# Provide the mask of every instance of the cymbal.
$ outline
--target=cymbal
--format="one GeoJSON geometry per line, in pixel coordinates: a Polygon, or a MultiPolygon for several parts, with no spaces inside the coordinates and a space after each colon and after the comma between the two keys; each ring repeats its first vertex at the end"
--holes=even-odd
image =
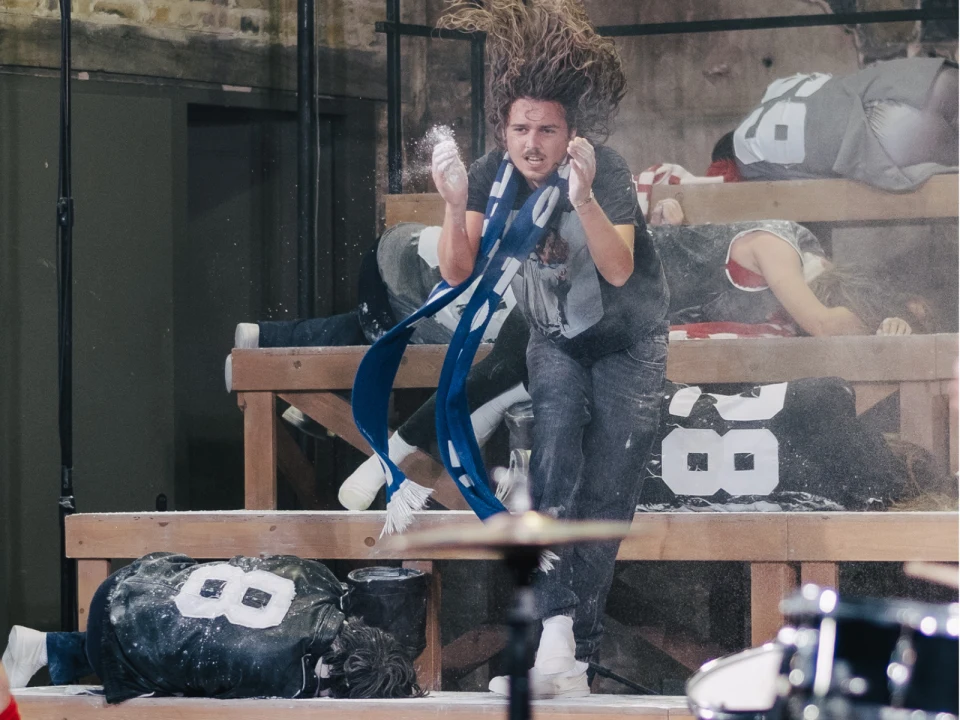
{"type": "Polygon", "coordinates": [[[925,580],[949,587],[956,588],[960,587],[960,576],[957,564],[911,561],[904,564],[904,573],[909,576],[925,580]]]}
{"type": "Polygon", "coordinates": [[[629,533],[630,523],[590,521],[561,521],[533,511],[516,515],[503,512],[491,517],[482,524],[433,529],[390,538],[390,548],[396,550],[457,548],[464,549],[504,549],[520,547],[544,548],[581,542],[621,539],[629,533]]]}

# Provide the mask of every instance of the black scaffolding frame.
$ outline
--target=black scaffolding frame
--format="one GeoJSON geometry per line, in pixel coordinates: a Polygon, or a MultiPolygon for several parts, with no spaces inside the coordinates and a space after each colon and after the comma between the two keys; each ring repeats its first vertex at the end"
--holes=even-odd
{"type": "MultiPolygon", "coordinates": [[[[387,77],[388,173],[390,194],[402,193],[402,177],[403,169],[400,38],[404,36],[436,39],[470,41],[471,45],[471,147],[474,160],[485,152],[484,91],[484,34],[439,29],[424,25],[400,23],[400,0],[386,0],[386,21],[374,23],[376,32],[387,34],[387,77]]],[[[957,19],[958,4],[954,2],[941,6],[933,6],[919,9],[811,15],[775,16],[767,17],[602,26],[596,28],[599,34],[611,37],[627,37],[766,29],[909,22],[957,19]]]]}

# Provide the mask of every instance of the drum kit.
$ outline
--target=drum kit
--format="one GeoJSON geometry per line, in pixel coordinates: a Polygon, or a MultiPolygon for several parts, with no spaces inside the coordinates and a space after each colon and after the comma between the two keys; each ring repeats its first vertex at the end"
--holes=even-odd
{"type": "MultiPolygon", "coordinates": [[[[706,663],[686,682],[688,705],[698,720],[957,720],[960,689],[958,642],[960,619],[957,602],[943,605],[904,600],[859,598],[841,599],[833,589],[807,585],[780,605],[786,621],[774,642],[706,663]]],[[[532,578],[543,550],[567,544],[620,539],[629,533],[629,523],[563,522],[529,511],[517,514],[502,513],[477,526],[444,528],[401,536],[392,540],[396,549],[491,549],[500,553],[513,575],[516,595],[509,616],[510,720],[528,720],[531,716],[528,672],[533,656],[532,640],[534,625],[532,578]]],[[[956,566],[908,562],[904,569],[908,575],[957,588],[956,566]]]]}

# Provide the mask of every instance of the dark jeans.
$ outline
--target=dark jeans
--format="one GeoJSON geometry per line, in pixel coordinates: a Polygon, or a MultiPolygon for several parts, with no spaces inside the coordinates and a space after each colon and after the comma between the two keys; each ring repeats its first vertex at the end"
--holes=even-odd
{"type": "MultiPolygon", "coordinates": [[[[529,329],[521,312],[518,307],[507,316],[489,355],[472,367],[467,378],[466,391],[470,407],[474,410],[527,380],[525,353],[529,337],[529,329]]],[[[425,450],[436,444],[436,421],[435,414],[436,394],[434,394],[397,430],[405,442],[425,450]]]]}
{"type": "MultiPolygon", "coordinates": [[[[634,515],[644,467],[658,428],[667,351],[666,332],[648,336],[625,350],[605,355],[588,368],[579,363],[538,332],[532,332],[527,350],[527,364],[534,416],[531,482],[533,509],[562,519],[581,520],[629,521],[634,515]]],[[[537,614],[540,619],[562,614],[573,615],[577,659],[589,659],[597,651],[602,634],[605,603],[612,581],[619,540],[561,548],[555,570],[537,576],[534,587],[537,614]]]]}
{"type": "Polygon", "coordinates": [[[266,321],[258,323],[260,330],[259,346],[263,348],[286,347],[310,347],[364,345],[368,344],[363,332],[356,311],[328,317],[289,321],[266,321]]]}
{"type": "Polygon", "coordinates": [[[73,684],[83,677],[94,674],[102,679],[101,644],[103,633],[103,620],[110,591],[120,578],[121,570],[111,576],[100,585],[92,600],[89,609],[87,632],[55,632],[47,633],[46,642],[49,672],[52,684],[57,685],[73,684]]]}

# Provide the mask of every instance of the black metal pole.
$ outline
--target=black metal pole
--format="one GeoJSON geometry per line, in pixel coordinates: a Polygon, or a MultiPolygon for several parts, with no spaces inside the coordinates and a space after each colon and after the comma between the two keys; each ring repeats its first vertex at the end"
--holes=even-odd
{"type": "MultiPolygon", "coordinates": [[[[951,1],[948,5],[910,10],[899,10],[834,14],[765,17],[673,22],[596,27],[597,33],[604,36],[619,37],[737,31],[744,30],[869,24],[900,22],[921,22],[929,20],[956,20],[958,4],[951,1]]],[[[376,22],[375,31],[383,33],[398,32],[402,35],[440,39],[471,40],[477,33],[443,30],[428,26],[412,24],[376,22]]]]}
{"type": "Polygon", "coordinates": [[[73,465],[72,401],[72,230],[74,222],[71,169],[71,105],[70,100],[71,0],[60,0],[61,20],[60,119],[57,216],[57,270],[58,320],[58,420],[61,462],[59,502],[61,613],[61,627],[65,632],[76,628],[77,584],[75,563],[66,557],[65,534],[65,520],[76,510],[72,475],[73,465]]]}
{"type": "Polygon", "coordinates": [[[515,587],[513,604],[508,614],[507,623],[510,629],[507,656],[509,663],[509,685],[508,720],[531,720],[531,692],[529,671],[533,658],[533,636],[536,620],[532,586],[533,574],[539,563],[540,552],[538,548],[517,546],[507,548],[504,554],[504,560],[512,575],[515,587]]]}
{"type": "Polygon", "coordinates": [[[298,236],[298,278],[297,311],[299,318],[309,318],[315,314],[316,289],[315,284],[315,246],[316,145],[317,141],[314,94],[315,56],[315,9],[314,0],[297,0],[297,68],[298,136],[298,192],[297,196],[298,236]]]}
{"type": "Polygon", "coordinates": [[[395,28],[400,18],[400,0],[386,0],[386,15],[388,23],[393,23],[393,28],[387,32],[387,113],[388,133],[387,142],[388,164],[388,191],[392,194],[402,193],[402,174],[403,170],[402,149],[401,67],[401,35],[395,28]]]}
{"type": "Polygon", "coordinates": [[[472,153],[474,161],[484,155],[486,130],[485,117],[485,71],[484,60],[485,36],[479,35],[471,39],[471,117],[472,139],[472,153]]]}

